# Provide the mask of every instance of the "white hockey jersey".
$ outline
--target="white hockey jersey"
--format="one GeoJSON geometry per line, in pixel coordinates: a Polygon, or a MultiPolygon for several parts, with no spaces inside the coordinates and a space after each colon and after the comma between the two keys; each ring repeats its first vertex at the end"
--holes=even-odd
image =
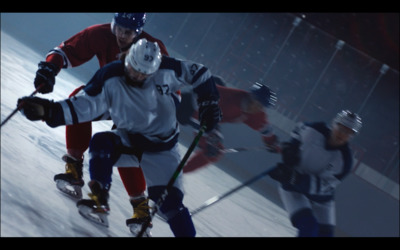
{"type": "Polygon", "coordinates": [[[283,189],[291,191],[299,191],[313,200],[320,201],[332,200],[337,186],[342,182],[343,178],[349,174],[352,167],[352,155],[348,143],[339,147],[328,146],[327,141],[329,137],[330,130],[325,123],[320,122],[316,123],[299,123],[291,133],[292,143],[297,143],[300,148],[300,161],[295,167],[296,171],[301,174],[301,181],[295,186],[287,185],[283,185],[283,189]]]}
{"type": "Polygon", "coordinates": [[[200,64],[189,61],[184,61],[164,56],[158,71],[145,80],[144,84],[140,87],[127,84],[124,72],[124,65],[122,61],[115,61],[98,70],[86,86],[83,92],[71,98],[59,102],[62,108],[62,116],[58,115],[60,121],[52,121],[53,124],[62,125],[68,125],[91,121],[108,112],[117,128],[119,134],[123,139],[124,145],[129,145],[128,135],[140,134],[145,141],[137,142],[157,150],[157,144],[164,143],[177,138],[179,128],[176,117],[176,106],[179,101],[179,96],[175,92],[185,86],[191,86],[198,97],[206,99],[211,98],[218,99],[219,95],[210,72],[207,68],[200,64]]]}

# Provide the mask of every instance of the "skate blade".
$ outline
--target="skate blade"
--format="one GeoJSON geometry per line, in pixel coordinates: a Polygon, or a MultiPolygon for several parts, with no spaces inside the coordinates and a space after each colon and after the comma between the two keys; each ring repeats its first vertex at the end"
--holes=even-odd
{"type": "Polygon", "coordinates": [[[62,193],[67,195],[75,199],[81,199],[82,197],[82,189],[81,187],[76,185],[72,185],[68,182],[64,180],[56,180],[56,186],[62,193]]]}
{"type": "Polygon", "coordinates": [[[105,227],[109,227],[108,214],[106,213],[101,213],[94,211],[94,209],[85,205],[79,205],[78,203],[78,208],[79,214],[85,218],[86,219],[94,223],[105,227]]]}
{"type": "MultiPolygon", "coordinates": [[[[142,226],[141,224],[133,223],[132,224],[128,224],[129,229],[131,233],[135,236],[136,236],[140,233],[142,226]]],[[[152,237],[151,231],[150,230],[152,229],[148,228],[147,228],[145,232],[143,233],[142,237],[152,237]]]]}

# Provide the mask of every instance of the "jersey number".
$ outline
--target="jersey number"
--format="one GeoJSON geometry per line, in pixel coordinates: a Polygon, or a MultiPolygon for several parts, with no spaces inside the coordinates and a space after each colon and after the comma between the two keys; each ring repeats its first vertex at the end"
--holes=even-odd
{"type": "Polygon", "coordinates": [[[152,62],[154,60],[153,56],[146,54],[144,56],[144,60],[147,61],[152,62]]]}
{"type": "Polygon", "coordinates": [[[157,90],[158,90],[161,95],[168,94],[169,94],[169,85],[165,84],[163,85],[156,85],[157,90]]]}

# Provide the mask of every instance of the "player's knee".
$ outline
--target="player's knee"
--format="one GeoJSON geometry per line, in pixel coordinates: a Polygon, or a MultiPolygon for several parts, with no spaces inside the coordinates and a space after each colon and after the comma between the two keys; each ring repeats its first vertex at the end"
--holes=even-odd
{"type": "Polygon", "coordinates": [[[301,210],[297,212],[291,217],[291,221],[294,226],[295,227],[299,230],[298,233],[298,237],[318,237],[319,225],[314,215],[313,214],[311,209],[307,208],[301,210]]]}
{"type": "Polygon", "coordinates": [[[121,142],[119,137],[113,133],[109,132],[103,132],[99,133],[96,133],[92,138],[89,145],[89,152],[91,155],[91,157],[97,157],[107,159],[111,159],[115,160],[115,157],[116,159],[118,154],[117,149],[117,147],[121,142]]]}
{"type": "MultiPolygon", "coordinates": [[[[187,208],[182,204],[183,198],[183,192],[177,188],[172,187],[165,199],[163,203],[159,209],[160,216],[164,218],[168,223],[172,231],[176,237],[194,237],[196,233],[190,214],[187,208]]],[[[148,188],[149,198],[156,202],[160,198],[163,193],[165,186],[154,186],[148,188]]]]}
{"type": "MultiPolygon", "coordinates": [[[[184,207],[182,202],[183,200],[183,192],[177,188],[173,186],[166,196],[164,201],[158,211],[161,216],[168,221],[168,220],[172,218],[184,207]]],[[[165,186],[153,186],[148,188],[148,190],[149,198],[153,200],[155,203],[160,198],[163,193],[165,189],[165,186]]]]}
{"type": "Polygon", "coordinates": [[[119,155],[116,149],[119,142],[120,144],[120,138],[116,135],[112,133],[108,132],[103,132],[95,134],[90,142],[89,149],[90,158],[89,163],[89,169],[91,178],[99,181],[103,183],[111,183],[111,178],[112,170],[113,166],[118,159],[119,155]]]}

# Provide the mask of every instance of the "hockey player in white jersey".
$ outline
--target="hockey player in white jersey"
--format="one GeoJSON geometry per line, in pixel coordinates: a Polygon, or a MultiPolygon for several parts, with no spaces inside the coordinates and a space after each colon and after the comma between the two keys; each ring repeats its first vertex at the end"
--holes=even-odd
{"type": "MultiPolygon", "coordinates": [[[[36,97],[22,97],[18,102],[23,104],[21,111],[30,120],[43,120],[51,127],[69,124],[74,124],[89,121],[108,111],[116,127],[115,130],[97,133],[92,137],[89,148],[90,159],[89,163],[91,199],[77,202],[93,208],[99,213],[108,214],[109,210],[108,200],[113,166],[142,166],[148,188],[148,193],[150,200],[157,201],[178,165],[180,161],[180,155],[178,149],[178,143],[179,128],[176,117],[176,106],[178,102],[177,90],[184,86],[191,86],[198,98],[199,110],[199,120],[207,127],[206,132],[213,130],[221,118],[221,113],[218,103],[219,95],[210,72],[205,66],[194,62],[184,61],[161,55],[158,44],[142,39],[131,47],[127,56],[121,60],[113,62],[98,70],[86,86],[83,93],[62,101],[56,102],[36,97]]],[[[172,231],[176,237],[195,237],[195,229],[188,210],[183,204],[182,175],[179,175],[172,190],[168,194],[159,211],[169,224],[172,231]]]]}
{"type": "Polygon", "coordinates": [[[343,110],[334,118],[331,127],[322,122],[310,123],[299,123],[291,134],[292,138],[290,142],[284,143],[282,147],[282,163],[270,173],[270,177],[280,182],[279,193],[283,202],[284,206],[288,213],[293,226],[297,228],[299,237],[333,237],[336,223],[334,194],[337,187],[350,172],[352,167],[352,154],[348,142],[354,135],[358,133],[362,126],[361,119],[358,115],[347,110],[343,110]]]}

